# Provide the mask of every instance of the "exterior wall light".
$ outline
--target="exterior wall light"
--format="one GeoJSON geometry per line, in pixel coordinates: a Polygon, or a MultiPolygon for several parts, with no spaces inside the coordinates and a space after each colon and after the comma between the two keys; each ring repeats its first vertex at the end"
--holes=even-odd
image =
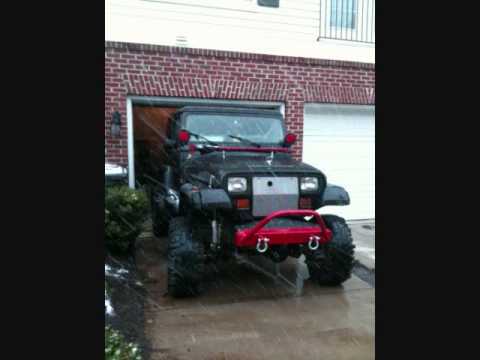
{"type": "Polygon", "coordinates": [[[118,137],[120,136],[121,128],[121,114],[117,111],[116,110],[113,114],[112,118],[111,127],[111,135],[114,137],[118,137]]]}

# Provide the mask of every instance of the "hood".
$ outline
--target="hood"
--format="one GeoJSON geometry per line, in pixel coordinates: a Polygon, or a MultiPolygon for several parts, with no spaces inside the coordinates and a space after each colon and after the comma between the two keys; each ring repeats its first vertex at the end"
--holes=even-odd
{"type": "Polygon", "coordinates": [[[227,152],[218,151],[201,155],[196,155],[185,162],[183,169],[183,174],[187,179],[190,174],[208,181],[213,174],[219,183],[223,183],[225,177],[233,175],[242,175],[246,176],[261,175],[273,176],[290,175],[309,175],[324,176],[322,172],[314,167],[294,159],[287,153],[273,153],[273,159],[271,153],[237,152],[227,152]]]}

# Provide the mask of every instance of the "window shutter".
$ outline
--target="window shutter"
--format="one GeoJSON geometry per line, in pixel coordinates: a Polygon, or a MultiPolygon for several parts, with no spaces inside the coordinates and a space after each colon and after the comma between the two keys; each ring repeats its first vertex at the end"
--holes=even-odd
{"type": "Polygon", "coordinates": [[[258,0],[258,5],[261,6],[270,7],[279,8],[279,4],[280,0],[258,0]]]}

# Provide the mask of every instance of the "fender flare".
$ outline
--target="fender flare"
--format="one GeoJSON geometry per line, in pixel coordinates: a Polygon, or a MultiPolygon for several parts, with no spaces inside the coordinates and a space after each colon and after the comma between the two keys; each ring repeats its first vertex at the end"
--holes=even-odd
{"type": "Polygon", "coordinates": [[[338,206],[344,206],[350,204],[350,198],[348,193],[343,187],[331,184],[327,184],[327,185],[324,191],[321,206],[327,206],[331,205],[338,206]]]}
{"type": "Polygon", "coordinates": [[[185,199],[188,205],[192,208],[199,211],[228,210],[232,210],[232,204],[230,199],[227,193],[223,189],[219,189],[205,188],[199,189],[191,184],[187,183],[180,187],[180,193],[183,195],[181,199],[185,199]]]}

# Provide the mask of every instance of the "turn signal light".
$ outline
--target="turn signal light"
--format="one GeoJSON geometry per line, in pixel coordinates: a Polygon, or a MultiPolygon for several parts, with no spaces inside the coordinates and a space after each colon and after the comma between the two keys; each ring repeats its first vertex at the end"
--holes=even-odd
{"type": "Polygon", "coordinates": [[[250,204],[249,199],[237,199],[236,201],[236,205],[237,209],[248,209],[250,208],[250,204]]]}
{"type": "Polygon", "coordinates": [[[188,143],[188,142],[190,138],[190,133],[186,130],[181,130],[178,134],[178,139],[180,143],[184,144],[188,143]]]}
{"type": "Polygon", "coordinates": [[[302,209],[312,209],[312,202],[311,198],[307,197],[301,197],[299,200],[299,208],[302,209]]]}
{"type": "Polygon", "coordinates": [[[292,145],[296,142],[297,138],[297,136],[296,135],[292,133],[289,133],[285,136],[284,141],[287,146],[291,146],[292,145]]]}

